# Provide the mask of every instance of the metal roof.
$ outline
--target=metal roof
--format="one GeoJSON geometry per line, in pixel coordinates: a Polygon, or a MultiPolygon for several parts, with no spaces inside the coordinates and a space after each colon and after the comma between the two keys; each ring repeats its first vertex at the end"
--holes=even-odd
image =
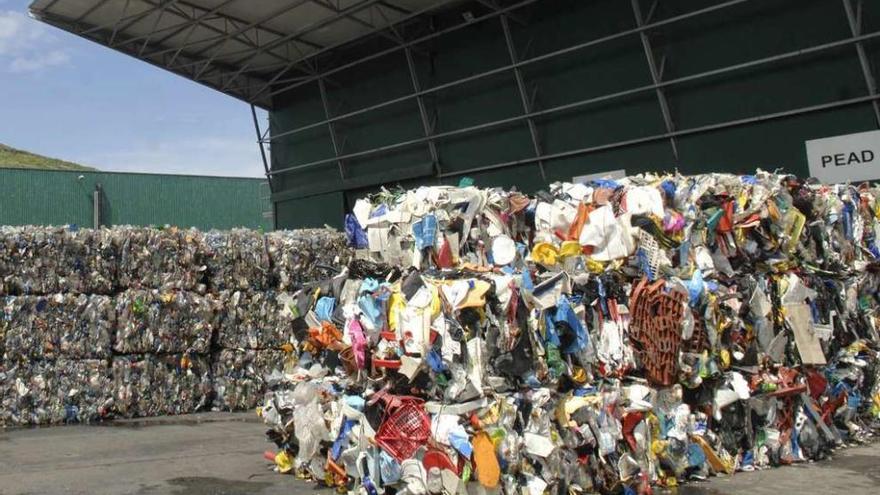
{"type": "Polygon", "coordinates": [[[315,59],[369,37],[382,36],[396,39],[395,26],[461,0],[35,0],[30,7],[30,14],[37,19],[87,39],[124,53],[263,108],[271,108],[271,87],[275,84],[288,83],[314,74],[315,59]]]}

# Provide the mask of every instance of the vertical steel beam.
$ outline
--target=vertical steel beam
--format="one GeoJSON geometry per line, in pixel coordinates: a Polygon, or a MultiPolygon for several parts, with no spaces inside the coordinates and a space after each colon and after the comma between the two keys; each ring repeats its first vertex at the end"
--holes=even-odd
{"type": "Polygon", "coordinates": [[[439,156],[435,141],[431,137],[433,133],[433,127],[428,117],[427,109],[424,101],[424,97],[421,94],[421,88],[416,69],[412,53],[408,46],[404,50],[414,92],[418,95],[416,98],[424,133],[433,165],[438,178],[439,178],[442,172],[439,156]]]}
{"type": "MultiPolygon", "coordinates": [[[[877,95],[877,87],[863,43],[859,41],[855,43],[855,46],[868,91],[869,96],[873,96],[877,95]]],[[[861,20],[861,16],[856,14],[852,5],[851,0],[842,0],[844,8],[851,31],[854,37],[860,36],[862,31],[861,20]]],[[[880,102],[875,99],[872,103],[878,127],[880,127],[880,102]]],[[[858,5],[860,14],[862,2],[859,0],[858,5]]]]}
{"type": "Polygon", "coordinates": [[[340,158],[340,151],[334,122],[330,121],[331,117],[324,78],[318,79],[318,83],[322,104],[324,111],[325,117],[328,121],[328,129],[331,140],[332,146],[336,160],[340,177],[343,181],[346,178],[345,169],[343,162],[340,158]]]}
{"type": "MultiPolygon", "coordinates": [[[[642,15],[638,0],[631,0],[632,8],[641,41],[645,55],[649,71],[654,85],[659,85],[662,79],[662,77],[658,69],[652,45],[647,32],[643,29],[645,21],[642,15]]],[[[671,135],[675,130],[674,124],[664,90],[657,86],[655,91],[667,132],[671,135]]],[[[679,161],[679,155],[676,142],[674,137],[669,138],[675,162],[679,161]]],[[[655,8],[651,8],[652,14],[655,8]]]]}
{"type": "MultiPolygon", "coordinates": [[[[524,115],[528,115],[532,113],[532,105],[527,93],[523,75],[519,63],[518,57],[511,33],[507,14],[503,14],[499,16],[503,31],[518,90],[524,115]]],[[[541,157],[543,154],[539,139],[537,128],[533,118],[527,116],[526,121],[536,157],[541,157]]],[[[543,160],[539,159],[537,161],[542,180],[546,181],[546,174],[543,160]]]]}
{"type": "Polygon", "coordinates": [[[270,192],[274,192],[272,181],[272,176],[268,162],[263,140],[261,139],[263,135],[260,128],[255,105],[251,104],[250,106],[258,144],[259,145],[262,161],[270,192]]]}

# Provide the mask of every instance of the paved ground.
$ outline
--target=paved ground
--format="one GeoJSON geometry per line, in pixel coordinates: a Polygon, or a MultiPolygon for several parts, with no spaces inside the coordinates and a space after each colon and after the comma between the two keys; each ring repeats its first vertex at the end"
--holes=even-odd
{"type": "MultiPolygon", "coordinates": [[[[261,454],[270,445],[263,441],[263,427],[252,414],[207,414],[129,422],[118,422],[105,426],[78,426],[0,431],[0,494],[123,494],[146,495],[169,494],[192,495],[221,494],[292,494],[333,495],[331,490],[316,490],[314,485],[299,482],[292,477],[273,474],[261,454]]],[[[839,493],[852,495],[880,493],[880,444],[841,451],[831,461],[752,473],[741,473],[729,478],[716,478],[709,482],[687,485],[677,490],[678,495],[779,494],[796,493],[800,495],[839,493]]]]}

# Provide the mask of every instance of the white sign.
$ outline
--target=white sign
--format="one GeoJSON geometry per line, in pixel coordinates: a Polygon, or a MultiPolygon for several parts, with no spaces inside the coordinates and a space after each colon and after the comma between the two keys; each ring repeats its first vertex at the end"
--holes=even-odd
{"type": "Polygon", "coordinates": [[[585,184],[595,180],[605,179],[616,180],[626,177],[626,169],[620,169],[618,170],[614,170],[573,177],[572,182],[575,183],[585,184]]]}
{"type": "Polygon", "coordinates": [[[853,182],[859,182],[880,179],[880,130],[806,141],[806,150],[810,175],[827,184],[853,182]]]}

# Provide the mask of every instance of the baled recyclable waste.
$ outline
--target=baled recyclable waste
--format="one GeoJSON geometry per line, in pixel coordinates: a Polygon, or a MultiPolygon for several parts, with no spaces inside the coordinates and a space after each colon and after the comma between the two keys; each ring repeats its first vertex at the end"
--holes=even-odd
{"type": "Polygon", "coordinates": [[[548,492],[650,493],[653,485],[671,487],[688,480],[822,458],[842,445],[869,440],[880,423],[880,367],[877,326],[880,279],[880,188],[819,184],[761,171],[753,175],[643,175],[579,184],[558,183],[532,196],[500,189],[441,186],[387,192],[357,202],[345,220],[346,234],[358,259],[339,264],[335,274],[296,293],[295,341],[266,379],[268,390],[259,411],[278,450],[266,453],[278,471],[313,479],[352,493],[454,494],[493,491],[538,495],[548,492]]]}
{"type": "MultiPolygon", "coordinates": [[[[308,326],[294,325],[300,307],[308,309],[308,300],[279,290],[278,282],[296,290],[336,270],[334,262],[350,258],[344,235],[328,230],[265,233],[240,229],[202,233],[194,229],[127,227],[93,229],[24,226],[0,228],[0,425],[21,425],[103,420],[107,418],[179,414],[215,408],[237,410],[254,407],[266,389],[265,377],[293,348],[293,335],[306,333],[308,326]],[[270,260],[270,238],[275,258],[270,260]]],[[[332,312],[333,305],[323,301],[322,308],[332,312]]]]}
{"type": "Polygon", "coordinates": [[[268,258],[269,254],[266,245],[266,235],[260,232],[248,229],[234,229],[227,231],[209,231],[204,234],[204,244],[206,248],[205,262],[208,274],[208,286],[211,292],[246,290],[260,291],[269,289],[269,275],[270,263],[268,258]]]}
{"type": "Polygon", "coordinates": [[[111,413],[112,401],[107,360],[101,359],[71,359],[62,358],[55,360],[31,359],[12,360],[7,358],[0,366],[0,424],[53,424],[96,421],[106,417],[111,413]]]}
{"type": "Polygon", "coordinates": [[[92,294],[111,294],[115,287],[115,278],[118,264],[117,251],[114,247],[112,232],[107,229],[92,229],[0,226],[0,295],[51,294],[61,292],[92,294]]]}
{"type": "Polygon", "coordinates": [[[217,410],[228,410],[232,411],[253,409],[257,406],[262,398],[265,387],[265,376],[269,375],[285,357],[286,353],[282,350],[266,349],[257,350],[249,349],[222,349],[214,359],[212,370],[213,386],[215,394],[212,407],[217,410]]]}
{"type": "Polygon", "coordinates": [[[276,231],[267,233],[265,237],[271,269],[270,274],[271,285],[278,290],[292,292],[311,282],[325,278],[338,266],[347,262],[350,256],[345,237],[332,230],[326,229],[301,229],[290,231],[276,231]]]}
{"type": "Polygon", "coordinates": [[[116,309],[118,316],[118,323],[114,350],[119,353],[197,353],[204,354],[209,352],[217,320],[216,303],[212,296],[204,296],[194,292],[175,290],[164,291],[131,289],[116,296],[116,309]]]}
{"type": "Polygon", "coordinates": [[[203,233],[195,229],[180,229],[172,227],[162,229],[134,227],[116,227],[112,231],[116,239],[115,243],[119,253],[118,285],[123,288],[172,290],[173,289],[193,291],[204,293],[207,251],[203,233]]]}
{"type": "Polygon", "coordinates": [[[208,405],[212,391],[211,370],[207,356],[195,354],[162,354],[141,356],[113,356],[111,370],[114,413],[122,417],[136,417],[187,414],[204,410],[208,405]]]}
{"type": "Polygon", "coordinates": [[[254,292],[236,291],[231,293],[222,293],[218,296],[219,318],[218,342],[224,349],[276,349],[285,344],[289,344],[293,340],[294,332],[292,324],[296,307],[292,294],[272,291],[254,292]]]}
{"type": "Polygon", "coordinates": [[[23,359],[52,359],[58,357],[82,359],[107,359],[111,353],[111,335],[116,325],[116,314],[112,298],[108,296],[98,295],[55,294],[47,296],[7,296],[4,313],[5,318],[4,355],[6,360],[23,359]]]}

